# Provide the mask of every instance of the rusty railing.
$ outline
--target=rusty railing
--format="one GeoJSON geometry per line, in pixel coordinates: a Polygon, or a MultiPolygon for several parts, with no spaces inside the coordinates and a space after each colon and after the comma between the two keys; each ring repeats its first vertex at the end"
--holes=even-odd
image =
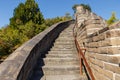
{"type": "Polygon", "coordinates": [[[85,49],[81,49],[81,48],[77,40],[77,32],[75,33],[74,31],[75,27],[78,27],[77,21],[75,21],[75,25],[73,29],[73,34],[76,47],[78,52],[78,56],[80,61],[80,75],[82,75],[82,68],[83,64],[81,63],[84,63],[86,69],[89,76],[91,80],[95,80],[94,76],[93,75],[92,71],[86,59],[82,50],[87,50],[85,49]]]}

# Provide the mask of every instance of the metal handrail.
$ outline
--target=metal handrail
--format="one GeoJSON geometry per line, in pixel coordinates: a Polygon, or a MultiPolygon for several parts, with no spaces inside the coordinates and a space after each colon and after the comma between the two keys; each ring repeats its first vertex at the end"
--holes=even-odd
{"type": "MultiPolygon", "coordinates": [[[[75,29],[75,26],[78,26],[77,21],[76,21],[73,29],[73,35],[75,40],[75,44],[78,52],[78,55],[80,60],[80,73],[82,75],[82,62],[84,62],[85,65],[85,67],[88,73],[90,74],[88,74],[90,76],[91,80],[95,80],[94,76],[94,77],[91,69],[84,55],[84,53],[82,52],[82,50],[86,50],[86,49],[81,49],[81,48],[77,40],[77,35],[75,35],[74,30],[75,29]]],[[[77,33],[76,34],[77,34],[77,33]]]]}

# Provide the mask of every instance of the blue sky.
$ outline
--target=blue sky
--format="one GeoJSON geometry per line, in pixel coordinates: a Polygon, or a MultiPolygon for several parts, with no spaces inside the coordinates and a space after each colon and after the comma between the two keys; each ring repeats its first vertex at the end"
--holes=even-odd
{"type": "MultiPolygon", "coordinates": [[[[119,20],[120,18],[120,0],[36,0],[36,1],[39,5],[39,7],[41,11],[44,16],[44,18],[52,18],[57,16],[61,16],[65,15],[65,13],[69,12],[72,16],[73,12],[72,7],[74,4],[82,4],[80,3],[89,4],[91,7],[93,12],[94,12],[98,15],[104,18],[104,19],[108,19],[111,15],[112,10],[113,11],[116,12],[116,16],[117,16],[119,20]]],[[[10,19],[13,15],[13,11],[15,7],[17,7],[20,2],[25,2],[25,0],[0,0],[0,27],[2,27],[8,24],[9,24],[9,17],[10,19]]]]}

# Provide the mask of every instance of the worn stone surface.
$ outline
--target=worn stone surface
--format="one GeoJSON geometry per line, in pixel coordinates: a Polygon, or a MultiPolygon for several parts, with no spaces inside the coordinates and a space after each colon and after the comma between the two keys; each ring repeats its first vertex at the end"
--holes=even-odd
{"type": "Polygon", "coordinates": [[[103,68],[103,61],[98,60],[96,59],[90,58],[90,61],[91,63],[100,67],[103,68]]]}
{"type": "Polygon", "coordinates": [[[97,70],[95,71],[99,74],[103,74],[102,75],[107,77],[112,80],[113,79],[113,75],[114,73],[110,71],[106,70],[103,68],[97,65],[91,64],[91,67],[95,70],[97,70]]]}
{"type": "Polygon", "coordinates": [[[120,80],[120,74],[115,74],[115,80],[120,80]]]}
{"type": "Polygon", "coordinates": [[[115,73],[120,74],[120,67],[116,64],[106,63],[105,61],[104,65],[105,69],[111,71],[115,73]]]}

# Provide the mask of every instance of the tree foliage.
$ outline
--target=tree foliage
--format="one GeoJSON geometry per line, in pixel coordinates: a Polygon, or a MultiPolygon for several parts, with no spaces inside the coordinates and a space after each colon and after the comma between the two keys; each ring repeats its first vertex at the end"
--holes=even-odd
{"type": "Polygon", "coordinates": [[[37,2],[36,4],[34,0],[26,0],[26,2],[24,3],[20,3],[17,8],[14,9],[14,14],[12,18],[10,20],[10,25],[7,26],[1,29],[0,30],[0,58],[4,56],[9,55],[11,53],[25,42],[33,37],[37,34],[41,32],[52,25],[58,22],[63,21],[70,20],[71,18],[70,14],[68,13],[66,13],[66,15],[61,17],[57,17],[48,19],[44,19],[42,13],[41,13],[39,8],[38,7],[37,2]]]}
{"type": "Polygon", "coordinates": [[[86,9],[91,12],[92,11],[91,7],[87,4],[75,4],[72,8],[75,14],[76,10],[76,7],[79,6],[83,6],[84,9],[86,9]]]}
{"type": "Polygon", "coordinates": [[[10,25],[12,25],[16,27],[17,25],[21,25],[25,24],[30,21],[31,21],[36,24],[41,24],[45,21],[44,20],[42,13],[41,13],[37,3],[33,0],[26,0],[26,2],[24,3],[20,3],[17,8],[14,9],[14,13],[12,18],[10,20],[10,25]]]}
{"type": "Polygon", "coordinates": [[[117,21],[116,15],[115,12],[114,13],[113,11],[111,16],[107,21],[108,26],[112,24],[117,21]]]}

